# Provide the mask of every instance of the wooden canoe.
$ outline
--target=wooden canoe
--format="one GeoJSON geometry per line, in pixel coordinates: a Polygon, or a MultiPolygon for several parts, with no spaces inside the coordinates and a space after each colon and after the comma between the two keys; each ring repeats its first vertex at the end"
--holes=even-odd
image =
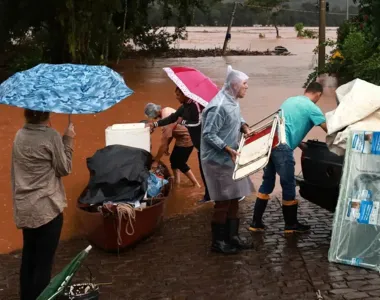
{"type": "Polygon", "coordinates": [[[172,185],[172,180],[169,172],[166,167],[167,174],[164,176],[169,180],[169,184],[165,186],[162,198],[154,198],[149,206],[141,210],[135,209],[135,219],[132,223],[134,231],[132,234],[126,232],[127,219],[122,218],[121,223],[115,205],[105,211],[103,206],[101,212],[95,209],[84,207],[78,202],[77,211],[84,234],[91,244],[108,252],[118,252],[135,245],[144,239],[152,235],[159,226],[163,219],[164,214],[165,200],[169,196],[172,185]]]}

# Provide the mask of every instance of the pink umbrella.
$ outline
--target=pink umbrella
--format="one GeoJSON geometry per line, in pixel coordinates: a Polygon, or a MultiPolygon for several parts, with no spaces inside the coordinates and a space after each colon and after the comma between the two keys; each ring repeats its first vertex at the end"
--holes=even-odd
{"type": "Polygon", "coordinates": [[[209,78],[199,71],[193,68],[187,67],[169,67],[163,69],[169,77],[184,94],[186,96],[190,99],[198,103],[204,107],[215,97],[219,90],[215,83],[212,82],[210,78],[209,78]]]}

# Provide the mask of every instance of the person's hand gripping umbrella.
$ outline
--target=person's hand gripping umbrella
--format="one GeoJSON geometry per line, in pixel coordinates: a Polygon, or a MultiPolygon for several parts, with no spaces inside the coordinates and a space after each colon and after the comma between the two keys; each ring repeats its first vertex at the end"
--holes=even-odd
{"type": "MultiPolygon", "coordinates": [[[[202,107],[206,107],[209,102],[215,97],[219,90],[216,84],[208,77],[198,70],[194,68],[183,66],[177,66],[173,67],[167,67],[163,69],[168,76],[183,93],[187,97],[202,107]]],[[[147,123],[151,130],[152,133],[154,129],[153,123],[147,123]]]]}

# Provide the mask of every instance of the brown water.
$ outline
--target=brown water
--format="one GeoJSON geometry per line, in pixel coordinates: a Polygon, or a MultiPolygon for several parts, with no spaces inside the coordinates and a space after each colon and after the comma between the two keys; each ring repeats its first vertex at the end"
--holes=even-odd
{"type": "MultiPolygon", "coordinates": [[[[95,151],[105,146],[105,127],[117,123],[137,122],[144,119],[143,109],[146,103],[155,102],[165,106],[178,107],[174,94],[174,85],[161,69],[166,66],[185,65],[194,67],[205,73],[221,86],[225,77],[227,65],[231,64],[234,68],[245,72],[250,76],[248,96],[241,101],[242,113],[248,123],[254,123],[275,111],[286,98],[303,92],[302,86],[310,71],[310,65],[313,60],[312,50],[317,46],[317,40],[298,40],[292,27],[279,29],[283,39],[276,39],[274,30],[270,28],[235,28],[232,32],[231,48],[266,50],[281,44],[294,54],[293,56],[253,57],[220,57],[167,59],[128,61],[123,61],[115,68],[124,75],[127,83],[136,93],[131,97],[107,111],[97,115],[73,116],[77,134],[75,146],[73,174],[65,179],[69,207],[65,210],[65,219],[63,237],[65,239],[81,234],[80,225],[76,217],[75,202],[89,180],[86,165],[86,158],[93,155],[95,151]],[[265,32],[267,39],[258,39],[259,32],[265,32]]],[[[13,222],[10,180],[10,169],[11,147],[14,135],[23,124],[22,111],[16,108],[1,107],[0,130],[1,145],[0,176],[0,253],[8,252],[21,247],[21,234],[15,227],[13,222]]],[[[197,206],[196,201],[201,198],[203,190],[188,187],[183,176],[183,187],[174,190],[166,206],[166,217],[192,212],[197,206]]],[[[225,33],[225,28],[189,28],[189,37],[187,41],[183,41],[176,47],[195,48],[207,48],[222,45],[225,33]]],[[[325,97],[319,102],[324,112],[335,108],[333,89],[326,89],[325,97]]],[[[54,115],[52,119],[52,126],[62,133],[67,123],[67,116],[54,115]]],[[[321,129],[316,128],[311,131],[307,138],[324,140],[324,134],[321,129]]],[[[190,158],[190,164],[200,181],[196,155],[195,151],[190,158]]],[[[154,155],[159,145],[160,133],[158,129],[152,137],[154,155]]],[[[260,184],[260,174],[253,177],[256,186],[260,184]]],[[[335,38],[335,28],[326,33],[331,38],[335,38]]],[[[199,209],[210,209],[210,204],[199,207],[199,209]]],[[[169,163],[167,156],[164,161],[169,163]]],[[[300,156],[298,150],[295,155],[300,156]]],[[[299,171],[299,163],[296,170],[299,171]]]]}

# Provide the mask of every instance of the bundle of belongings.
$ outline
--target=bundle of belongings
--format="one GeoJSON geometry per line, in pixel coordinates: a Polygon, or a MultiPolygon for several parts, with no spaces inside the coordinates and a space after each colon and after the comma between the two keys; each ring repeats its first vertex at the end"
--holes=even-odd
{"type": "Polygon", "coordinates": [[[380,86],[372,84],[360,79],[356,79],[338,88],[336,92],[338,107],[333,111],[326,113],[326,120],[328,131],[328,135],[325,139],[330,150],[340,156],[345,155],[346,147],[350,131],[366,130],[367,131],[375,131],[380,130],[380,86]]]}
{"type": "Polygon", "coordinates": [[[90,174],[90,179],[87,187],[80,197],[79,201],[82,205],[97,206],[101,206],[106,203],[126,203],[137,209],[144,203],[144,206],[149,205],[149,199],[160,196],[165,186],[169,183],[164,177],[165,171],[163,165],[154,172],[150,171],[152,160],[151,154],[145,150],[121,145],[111,145],[97,151],[92,157],[87,159],[87,164],[90,174]]]}

